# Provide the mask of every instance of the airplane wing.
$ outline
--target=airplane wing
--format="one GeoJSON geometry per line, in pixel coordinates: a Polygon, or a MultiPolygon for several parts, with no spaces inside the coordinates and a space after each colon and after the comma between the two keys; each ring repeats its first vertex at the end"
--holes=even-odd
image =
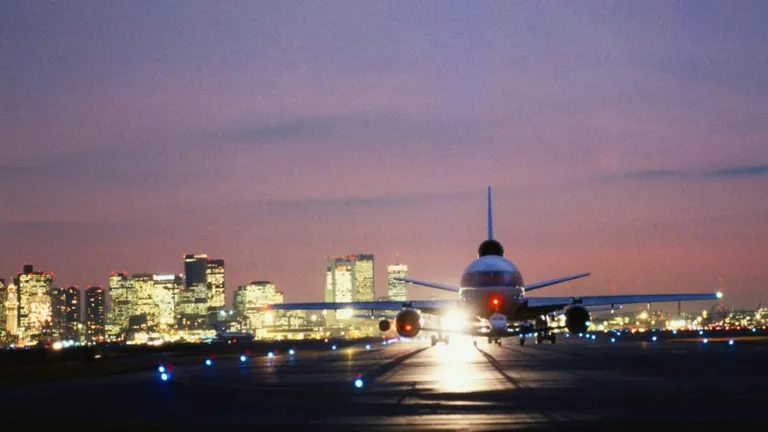
{"type": "Polygon", "coordinates": [[[527,299],[527,306],[533,308],[541,307],[554,308],[562,308],[572,305],[580,305],[588,307],[592,306],[619,305],[637,303],[646,303],[688,301],[717,300],[722,298],[722,292],[715,293],[672,294],[630,295],[594,296],[570,297],[533,297],[527,299]]]}
{"type": "Polygon", "coordinates": [[[568,281],[585,277],[590,275],[590,273],[581,273],[577,274],[553,279],[548,280],[540,281],[528,284],[524,287],[526,291],[530,291],[556,284],[568,281]]]}
{"type": "Polygon", "coordinates": [[[411,301],[384,301],[362,302],[325,302],[303,303],[295,303],[273,304],[268,306],[267,309],[276,310],[334,310],[347,309],[376,311],[397,310],[408,308],[418,309],[430,314],[438,314],[459,307],[459,300],[415,300],[411,301]]]}
{"type": "Polygon", "coordinates": [[[394,280],[396,280],[418,285],[439,289],[454,292],[459,292],[460,288],[457,286],[450,285],[430,282],[417,280],[408,278],[399,278],[395,277],[394,280]]]}

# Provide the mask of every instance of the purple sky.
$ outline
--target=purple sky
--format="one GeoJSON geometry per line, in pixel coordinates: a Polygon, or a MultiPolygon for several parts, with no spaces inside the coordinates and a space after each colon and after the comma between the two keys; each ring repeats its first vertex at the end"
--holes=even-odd
{"type": "MultiPolygon", "coordinates": [[[[184,2],[9,2],[0,11],[0,277],[11,277],[26,261],[56,274],[56,284],[106,284],[109,271],[181,273],[183,253],[205,253],[226,259],[228,292],[251,279],[274,279],[289,301],[321,300],[325,256],[364,252],[376,254],[378,295],[386,294],[385,266],[398,257],[411,267],[411,277],[455,284],[485,234],[484,187],[494,185],[497,235],[528,282],[588,270],[593,277],[547,290],[549,295],[709,291],[721,284],[729,305],[750,306],[768,298],[768,22],[766,2],[384,2],[184,2]]],[[[436,293],[414,289],[414,297],[436,293]]]]}

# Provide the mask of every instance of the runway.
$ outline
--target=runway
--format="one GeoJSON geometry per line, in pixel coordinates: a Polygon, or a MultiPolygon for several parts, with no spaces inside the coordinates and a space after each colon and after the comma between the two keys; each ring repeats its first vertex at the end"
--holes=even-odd
{"type": "Polygon", "coordinates": [[[242,363],[237,357],[215,358],[211,367],[201,361],[173,366],[169,381],[162,383],[156,370],[92,379],[71,380],[4,389],[1,412],[21,420],[10,425],[21,429],[27,421],[56,419],[56,424],[154,430],[219,430],[223,427],[312,424],[314,428],[409,429],[505,429],[531,426],[628,424],[632,422],[741,422],[755,425],[768,420],[763,408],[768,400],[768,344],[741,340],[731,346],[724,340],[705,344],[698,340],[643,342],[619,340],[611,344],[610,336],[599,334],[596,340],[573,337],[549,344],[519,346],[513,338],[500,347],[480,343],[475,348],[470,338],[454,338],[450,345],[431,346],[420,341],[351,346],[337,349],[253,357],[242,363]],[[357,379],[362,380],[362,389],[354,386],[357,379]]]}

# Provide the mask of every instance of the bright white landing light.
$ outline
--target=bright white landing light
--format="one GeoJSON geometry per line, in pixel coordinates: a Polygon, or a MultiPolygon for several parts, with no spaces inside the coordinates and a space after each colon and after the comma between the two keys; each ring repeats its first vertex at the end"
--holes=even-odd
{"type": "Polygon", "coordinates": [[[355,387],[359,389],[360,388],[362,388],[364,384],[362,379],[361,378],[357,378],[354,382],[355,387]]]}

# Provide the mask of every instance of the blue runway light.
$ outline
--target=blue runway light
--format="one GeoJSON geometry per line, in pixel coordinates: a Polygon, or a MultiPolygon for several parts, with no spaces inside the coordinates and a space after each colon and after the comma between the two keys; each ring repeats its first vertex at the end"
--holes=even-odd
{"type": "Polygon", "coordinates": [[[239,358],[241,362],[246,362],[247,358],[247,356],[245,355],[241,355],[239,358]]]}
{"type": "Polygon", "coordinates": [[[591,337],[592,340],[595,340],[596,339],[596,335],[593,334],[591,337]]]}
{"type": "Polygon", "coordinates": [[[581,333],[578,334],[579,337],[583,337],[583,334],[581,333]]]}
{"type": "Polygon", "coordinates": [[[162,365],[158,367],[158,372],[162,373],[166,372],[166,368],[162,365]]]}
{"type": "Polygon", "coordinates": [[[729,339],[728,344],[729,346],[733,346],[735,342],[734,341],[733,339],[729,339]]]}
{"type": "Polygon", "coordinates": [[[371,348],[369,344],[367,345],[366,345],[365,349],[367,350],[371,350],[369,349],[371,348]]]}
{"type": "Polygon", "coordinates": [[[289,351],[289,355],[295,355],[295,351],[294,349],[290,349],[289,351]]]}
{"type": "Polygon", "coordinates": [[[204,362],[206,366],[212,366],[213,362],[211,359],[206,359],[205,362],[204,362]]]}
{"type": "Polygon", "coordinates": [[[337,346],[336,345],[332,345],[331,349],[334,350],[338,349],[337,348],[337,346]]]}
{"type": "Polygon", "coordinates": [[[615,338],[611,338],[610,341],[611,343],[615,343],[616,339],[615,338]]]}
{"type": "Polygon", "coordinates": [[[388,343],[386,341],[382,341],[382,345],[386,345],[388,343]]]}
{"type": "Polygon", "coordinates": [[[702,331],[701,329],[699,332],[699,335],[703,335],[704,333],[703,329],[702,331]]]}
{"type": "Polygon", "coordinates": [[[267,355],[269,358],[273,358],[274,357],[274,353],[270,351],[270,352],[267,353],[267,355]]]}
{"type": "Polygon", "coordinates": [[[754,333],[755,333],[757,329],[754,327],[750,329],[752,330],[751,331],[754,333]]]}
{"type": "Polygon", "coordinates": [[[657,336],[653,336],[651,340],[653,341],[651,342],[656,342],[657,340],[657,336]]]}
{"type": "Polygon", "coordinates": [[[166,373],[161,373],[160,377],[162,381],[169,381],[167,380],[171,377],[166,373]]]}
{"type": "Polygon", "coordinates": [[[702,341],[703,344],[707,344],[708,343],[708,339],[706,338],[705,337],[702,341]]]}
{"type": "Polygon", "coordinates": [[[672,332],[674,336],[675,335],[677,334],[677,330],[673,330],[672,332]]]}
{"type": "Polygon", "coordinates": [[[354,382],[355,387],[358,388],[358,389],[363,387],[364,383],[362,379],[361,378],[357,378],[354,382]]]}

